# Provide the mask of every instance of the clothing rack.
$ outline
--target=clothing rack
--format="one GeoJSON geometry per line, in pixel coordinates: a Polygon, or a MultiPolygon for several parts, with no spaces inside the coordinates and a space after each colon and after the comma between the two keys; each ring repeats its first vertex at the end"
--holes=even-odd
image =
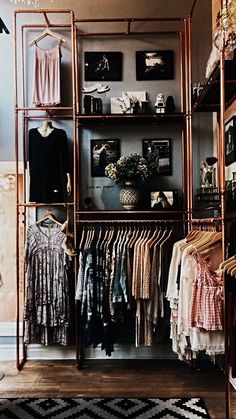
{"type": "MultiPolygon", "coordinates": [[[[21,344],[20,331],[20,324],[21,320],[20,309],[25,292],[24,281],[24,269],[19,269],[24,264],[23,260],[21,239],[25,242],[26,234],[27,214],[26,209],[34,209],[46,207],[64,208],[73,212],[73,222],[74,248],[76,248],[76,213],[77,191],[76,181],[77,165],[77,134],[76,123],[77,89],[76,70],[77,64],[76,33],[74,23],[74,12],[70,9],[47,9],[23,10],[14,11],[14,58],[15,80],[15,148],[16,170],[16,222],[17,226],[16,233],[16,279],[17,297],[16,330],[16,364],[19,371],[22,367],[27,359],[27,348],[23,341],[21,344]],[[26,140],[28,132],[28,121],[48,118],[60,120],[72,119],[73,127],[73,188],[71,202],[43,203],[39,203],[27,202],[27,196],[26,192],[27,182],[27,163],[26,140]],[[71,48],[71,77],[72,83],[71,104],[68,106],[29,106],[26,91],[26,57],[25,48],[27,47],[25,42],[26,36],[26,32],[44,28],[57,28],[70,30],[69,41],[71,48]],[[34,16],[43,17],[42,23],[35,24],[30,22],[30,17],[34,16]],[[59,23],[51,23],[50,18],[52,16],[58,18],[59,23]],[[23,160],[23,171],[21,175],[19,167],[20,160],[23,160]],[[21,176],[23,177],[23,181],[22,194],[20,188],[21,176]],[[64,19],[67,15],[67,22],[63,23],[64,19]],[[20,151],[22,141],[22,158],[20,151]],[[20,119],[23,122],[20,128],[20,119]],[[64,18],[60,21],[61,15],[64,18]]],[[[74,275],[77,269],[75,260],[74,267],[74,275]]],[[[23,322],[23,335],[24,333],[24,320],[23,322]]]]}
{"type": "MultiPolygon", "coordinates": [[[[48,118],[46,114],[31,115],[32,111],[56,111],[69,112],[65,114],[50,115],[51,118],[60,119],[72,119],[74,135],[74,168],[73,172],[74,178],[73,202],[51,204],[55,207],[64,206],[72,208],[74,220],[74,244],[76,248],[76,229],[77,225],[93,223],[100,224],[134,223],[143,224],[152,223],[159,224],[163,223],[187,225],[188,229],[191,230],[192,225],[214,224],[225,220],[225,179],[224,166],[225,141],[224,134],[225,100],[224,87],[225,83],[224,64],[224,48],[221,53],[220,68],[221,98],[220,127],[220,134],[218,142],[218,150],[220,158],[219,183],[221,200],[220,207],[220,216],[211,221],[207,219],[194,219],[192,214],[217,208],[213,206],[206,209],[192,210],[193,192],[193,182],[192,129],[191,88],[192,79],[191,56],[191,35],[192,19],[198,0],[194,0],[188,17],[156,19],[136,19],[132,18],[116,19],[75,19],[73,11],[68,9],[22,10],[16,11],[14,16],[15,78],[15,144],[16,166],[16,216],[17,220],[16,243],[17,306],[17,368],[21,370],[27,358],[27,348],[23,343],[23,356],[20,361],[20,337],[19,333],[20,311],[20,251],[19,244],[20,208],[35,208],[48,206],[48,204],[35,204],[26,202],[26,164],[26,155],[24,146],[23,153],[24,168],[23,173],[23,203],[20,203],[19,175],[19,113],[22,117],[23,134],[23,143],[24,145],[27,125],[28,120],[48,118]],[[181,109],[183,110],[184,99],[186,104],[185,110],[186,124],[185,128],[187,141],[186,149],[182,145],[182,154],[186,159],[186,169],[182,168],[182,182],[188,193],[184,197],[184,205],[187,209],[186,213],[182,220],[168,219],[159,220],[155,219],[145,220],[141,219],[133,220],[101,220],[97,219],[85,220],[76,218],[76,209],[79,187],[76,183],[77,177],[77,153],[78,149],[77,122],[82,125],[83,119],[79,121],[78,98],[78,73],[77,64],[78,58],[76,36],[115,36],[158,34],[158,31],[149,31],[143,32],[131,31],[131,25],[135,22],[144,22],[146,21],[182,22],[184,27],[183,32],[171,32],[179,37],[181,62],[180,68],[181,80],[181,109]],[[29,29],[46,28],[44,27],[71,28],[73,102],[72,106],[60,107],[45,107],[35,108],[26,106],[25,83],[24,32],[29,29]],[[124,22],[127,26],[123,32],[117,33],[113,32],[99,33],[83,33],[76,28],[77,23],[92,23],[95,22],[124,22]],[[17,14],[36,14],[43,16],[45,23],[39,24],[21,24],[21,32],[17,29],[17,14]],[[21,58],[23,76],[22,83],[22,107],[18,103],[18,54],[17,41],[18,33],[21,33],[21,58]],[[51,24],[47,14],[70,14],[70,24],[63,23],[51,24]],[[186,92],[184,96],[184,84],[186,92]],[[183,55],[185,63],[182,61],[183,55]],[[185,71],[185,77],[182,76],[185,71]]],[[[226,384],[226,419],[230,419],[230,394],[229,371],[227,362],[228,350],[228,331],[226,326],[225,331],[225,340],[226,362],[225,368],[226,384]]],[[[79,333],[77,324],[77,358],[79,355],[79,333]]],[[[222,251],[225,257],[225,241],[222,240],[222,251]]],[[[225,236],[225,226],[222,222],[222,235],[225,236]]],[[[225,321],[228,325],[227,309],[225,310],[225,321]]],[[[227,305],[227,297],[225,292],[225,308],[227,305]]],[[[182,134],[182,144],[184,137],[184,128],[182,134]]],[[[25,221],[23,236],[25,239],[25,221]]],[[[75,274],[77,271],[77,266],[75,261],[75,274]]]]}
{"type": "Polygon", "coordinates": [[[179,223],[183,224],[183,220],[172,220],[164,219],[160,220],[154,219],[143,220],[145,219],[129,220],[117,220],[119,219],[113,220],[89,220],[80,220],[79,218],[78,223],[81,224],[86,224],[99,223],[106,224],[125,223],[139,223],[143,224],[152,223],[158,224],[165,223],[171,223],[169,224],[175,223],[179,223]]]}

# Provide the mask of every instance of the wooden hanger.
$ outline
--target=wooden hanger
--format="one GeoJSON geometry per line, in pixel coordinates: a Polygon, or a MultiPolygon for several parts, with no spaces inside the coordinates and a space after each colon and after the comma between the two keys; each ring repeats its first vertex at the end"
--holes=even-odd
{"type": "Polygon", "coordinates": [[[51,220],[54,223],[60,226],[60,228],[63,224],[58,221],[52,212],[52,210],[53,209],[49,208],[44,216],[36,222],[36,224],[40,224],[45,221],[47,220],[51,220]]]}
{"type": "Polygon", "coordinates": [[[207,249],[215,243],[220,240],[222,240],[222,233],[220,232],[214,232],[213,235],[208,237],[207,240],[203,241],[205,240],[200,241],[194,246],[195,248],[194,250],[190,252],[193,256],[194,255],[203,251],[206,249],[207,249]]]}
{"type": "Polygon", "coordinates": [[[53,32],[48,28],[50,27],[46,27],[42,33],[37,37],[32,40],[28,45],[30,47],[34,45],[38,42],[43,39],[47,36],[49,36],[53,37],[61,42],[66,43],[66,40],[62,37],[59,35],[53,32]]]}
{"type": "Polygon", "coordinates": [[[236,276],[236,264],[235,266],[232,270],[231,268],[230,275],[232,276],[236,276]]]}
{"type": "Polygon", "coordinates": [[[236,263],[236,257],[235,255],[231,257],[222,262],[219,267],[220,269],[224,269],[225,271],[225,267],[227,270],[227,264],[231,262],[231,261],[235,261],[236,263]]]}
{"type": "Polygon", "coordinates": [[[236,266],[236,260],[229,262],[225,267],[225,271],[227,271],[227,274],[231,275],[236,266]]]}
{"type": "Polygon", "coordinates": [[[180,247],[180,251],[182,252],[184,250],[189,247],[191,250],[191,245],[193,245],[203,238],[205,238],[207,233],[206,231],[196,230],[196,234],[193,235],[192,238],[187,241],[187,243],[183,243],[180,247]]]}

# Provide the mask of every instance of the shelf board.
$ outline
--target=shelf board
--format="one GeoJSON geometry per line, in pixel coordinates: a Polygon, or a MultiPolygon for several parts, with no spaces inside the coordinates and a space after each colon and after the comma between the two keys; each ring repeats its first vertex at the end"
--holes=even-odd
{"type": "Polygon", "coordinates": [[[175,113],[171,114],[141,114],[137,115],[129,114],[117,114],[95,115],[83,115],[81,114],[77,115],[79,125],[89,125],[96,124],[100,125],[121,123],[124,124],[167,124],[171,123],[172,124],[180,124],[184,122],[185,118],[185,113],[175,113]]]}
{"type": "MultiPolygon", "coordinates": [[[[207,81],[204,87],[199,96],[193,104],[192,109],[196,112],[216,112],[220,111],[220,68],[219,63],[213,71],[210,77],[207,81]]],[[[236,54],[234,54],[234,60],[225,60],[225,104],[226,110],[232,103],[236,97],[236,54]]]]}

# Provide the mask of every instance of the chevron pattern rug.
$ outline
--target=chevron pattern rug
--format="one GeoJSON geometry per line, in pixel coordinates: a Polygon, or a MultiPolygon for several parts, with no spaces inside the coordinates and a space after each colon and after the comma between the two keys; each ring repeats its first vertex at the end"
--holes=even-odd
{"type": "Polygon", "coordinates": [[[42,418],[47,419],[134,419],[161,419],[165,418],[170,419],[210,419],[203,402],[200,398],[103,398],[15,398],[11,399],[0,399],[0,419],[38,419],[42,418]]]}

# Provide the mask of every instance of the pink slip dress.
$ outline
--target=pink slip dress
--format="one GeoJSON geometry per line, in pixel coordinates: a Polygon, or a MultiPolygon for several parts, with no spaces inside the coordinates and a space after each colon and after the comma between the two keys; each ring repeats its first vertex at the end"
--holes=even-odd
{"type": "Polygon", "coordinates": [[[61,54],[60,47],[61,43],[59,42],[56,46],[51,49],[47,51],[39,48],[37,44],[35,46],[34,78],[33,95],[33,103],[37,106],[53,106],[58,104],[61,102],[60,81],[60,68],[61,54]]]}

